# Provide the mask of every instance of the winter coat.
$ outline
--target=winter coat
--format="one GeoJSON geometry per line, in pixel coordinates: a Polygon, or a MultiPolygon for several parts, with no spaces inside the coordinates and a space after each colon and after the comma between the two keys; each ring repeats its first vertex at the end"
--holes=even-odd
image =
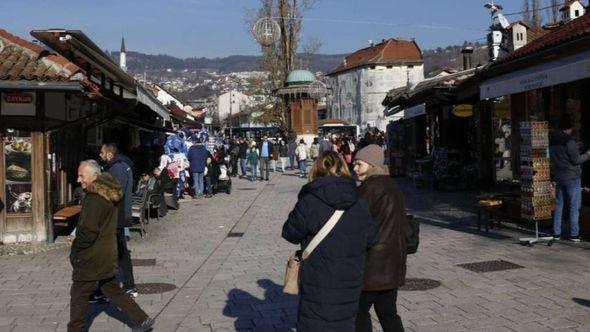
{"type": "Polygon", "coordinates": [[[308,158],[307,147],[306,145],[302,143],[301,145],[300,143],[296,150],[296,156],[298,156],[299,161],[302,161],[307,159],[308,158]]]}
{"type": "Polygon", "coordinates": [[[108,163],[107,170],[120,184],[123,197],[117,205],[118,211],[118,220],[117,227],[120,228],[127,227],[132,218],[132,207],[133,185],[134,178],[133,177],[133,163],[127,156],[120,154],[116,154],[108,163]]]}
{"type": "Polygon", "coordinates": [[[297,145],[298,144],[294,141],[290,142],[288,144],[289,157],[295,157],[296,153],[297,145]]]}
{"type": "Polygon", "coordinates": [[[368,251],[365,271],[363,291],[375,291],[396,289],[404,285],[406,273],[406,258],[407,254],[405,234],[405,227],[406,223],[405,214],[404,196],[394,180],[390,178],[387,166],[370,168],[367,180],[362,182],[358,190],[359,195],[367,200],[373,219],[378,229],[377,243],[368,251]]]}
{"type": "Polygon", "coordinates": [[[86,190],[87,193],[83,201],[75,238],[71,246],[70,261],[73,268],[72,280],[77,281],[97,281],[111,278],[116,275],[118,257],[117,242],[117,224],[118,218],[116,205],[123,197],[119,183],[114,177],[107,173],[102,173],[93,183],[89,184],[86,190]]]}
{"type": "Polygon", "coordinates": [[[324,139],[319,142],[319,154],[320,154],[327,151],[331,151],[333,150],[332,143],[327,140],[324,139]]]}
{"type": "Polygon", "coordinates": [[[319,150],[320,146],[319,143],[314,143],[311,145],[310,152],[310,156],[313,160],[314,159],[318,157],[320,153],[319,150]]]}
{"type": "Polygon", "coordinates": [[[191,174],[196,173],[203,173],[205,169],[206,165],[206,160],[209,153],[208,152],[203,144],[196,144],[191,147],[188,152],[187,158],[190,164],[189,170],[191,174]]]}
{"type": "Polygon", "coordinates": [[[366,201],[358,196],[353,178],[322,177],[304,186],[299,194],[297,203],[283,227],[282,236],[291,243],[300,244],[303,250],[329,219],[336,209],[346,211],[342,217],[330,233],[301,265],[301,293],[298,315],[297,330],[303,332],[310,331],[319,332],[330,331],[339,332],[354,331],[359,298],[362,289],[363,275],[367,249],[374,242],[376,230],[366,201]]]}
{"type": "Polygon", "coordinates": [[[248,154],[248,150],[249,148],[248,143],[244,142],[244,143],[239,144],[239,158],[242,159],[246,159],[248,154]]]}
{"type": "Polygon", "coordinates": [[[251,165],[257,165],[260,157],[260,153],[258,149],[256,148],[252,148],[249,153],[248,156],[248,163],[251,165]]]}
{"type": "Polygon", "coordinates": [[[581,164],[582,164],[590,159],[590,155],[586,153],[580,155],[575,139],[570,135],[560,130],[551,131],[550,140],[551,174],[556,182],[563,182],[565,181],[579,179],[582,173],[581,164]]]}
{"type": "Polygon", "coordinates": [[[287,145],[285,144],[286,145],[281,145],[279,146],[280,156],[281,158],[285,158],[289,157],[289,150],[287,145]]]}
{"type": "Polygon", "coordinates": [[[273,144],[272,147],[272,160],[278,161],[279,160],[280,150],[280,146],[277,144],[273,144]]]}

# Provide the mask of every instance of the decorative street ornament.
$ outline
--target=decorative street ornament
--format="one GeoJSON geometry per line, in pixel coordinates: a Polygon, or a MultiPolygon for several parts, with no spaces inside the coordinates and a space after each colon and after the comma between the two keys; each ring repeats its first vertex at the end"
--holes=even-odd
{"type": "Polygon", "coordinates": [[[309,96],[312,98],[319,100],[323,98],[327,95],[327,89],[326,85],[322,82],[316,80],[309,85],[308,90],[309,96]]]}
{"type": "Polygon", "coordinates": [[[253,34],[255,38],[258,43],[265,47],[271,46],[279,40],[281,32],[279,24],[272,18],[268,17],[265,17],[260,19],[254,24],[253,29],[253,34]]]}

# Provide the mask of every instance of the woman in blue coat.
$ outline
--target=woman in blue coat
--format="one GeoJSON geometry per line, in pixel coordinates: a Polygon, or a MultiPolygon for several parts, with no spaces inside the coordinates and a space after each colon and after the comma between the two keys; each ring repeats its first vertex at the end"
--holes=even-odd
{"type": "Polygon", "coordinates": [[[310,183],[304,186],[300,192],[297,203],[283,227],[282,236],[289,242],[300,245],[303,250],[336,210],[346,210],[342,217],[330,233],[302,264],[301,271],[300,299],[297,326],[297,330],[301,332],[355,331],[355,323],[362,286],[367,249],[372,245],[376,235],[376,230],[366,201],[357,195],[355,182],[344,159],[332,150],[321,154],[314,164],[310,173],[310,183]]]}

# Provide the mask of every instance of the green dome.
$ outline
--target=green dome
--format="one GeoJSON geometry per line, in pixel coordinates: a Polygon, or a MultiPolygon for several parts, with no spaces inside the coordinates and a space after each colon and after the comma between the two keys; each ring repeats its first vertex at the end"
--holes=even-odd
{"type": "Polygon", "coordinates": [[[316,80],[314,74],[309,71],[305,70],[295,70],[290,73],[289,74],[285,82],[286,86],[291,85],[298,83],[310,83],[316,80]]]}

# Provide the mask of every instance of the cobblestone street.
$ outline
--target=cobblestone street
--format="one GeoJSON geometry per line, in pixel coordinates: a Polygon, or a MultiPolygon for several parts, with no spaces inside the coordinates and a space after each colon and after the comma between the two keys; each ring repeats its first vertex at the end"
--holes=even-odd
{"type": "MultiPolygon", "coordinates": [[[[138,283],[165,283],[174,285],[176,289],[160,294],[139,294],[138,302],[157,322],[155,331],[292,331],[295,323],[297,307],[297,298],[282,294],[281,287],[286,260],[295,248],[280,237],[281,227],[304,181],[293,174],[273,173],[270,182],[234,181],[234,192],[230,195],[220,194],[210,200],[189,200],[182,202],[180,211],[173,211],[164,219],[149,223],[146,239],[133,234],[130,244],[133,259],[155,259],[155,266],[135,266],[135,276],[138,283]]],[[[550,247],[542,245],[523,247],[518,244],[516,238],[523,235],[507,230],[480,233],[473,227],[476,216],[468,210],[473,206],[470,196],[463,193],[440,194],[412,189],[403,181],[399,179],[406,191],[409,211],[421,218],[421,243],[418,253],[408,257],[408,278],[431,279],[440,282],[440,286],[426,291],[401,291],[397,306],[407,331],[590,331],[590,252],[586,244],[557,243],[550,247]],[[456,265],[502,259],[521,267],[509,270],[483,273],[473,272],[456,265]]],[[[68,305],[71,268],[68,261],[69,248],[61,247],[47,252],[0,257],[0,331],[65,331],[69,315],[68,305]]],[[[92,309],[93,322],[91,331],[124,331],[128,329],[112,307],[95,305],[92,309]]]]}

